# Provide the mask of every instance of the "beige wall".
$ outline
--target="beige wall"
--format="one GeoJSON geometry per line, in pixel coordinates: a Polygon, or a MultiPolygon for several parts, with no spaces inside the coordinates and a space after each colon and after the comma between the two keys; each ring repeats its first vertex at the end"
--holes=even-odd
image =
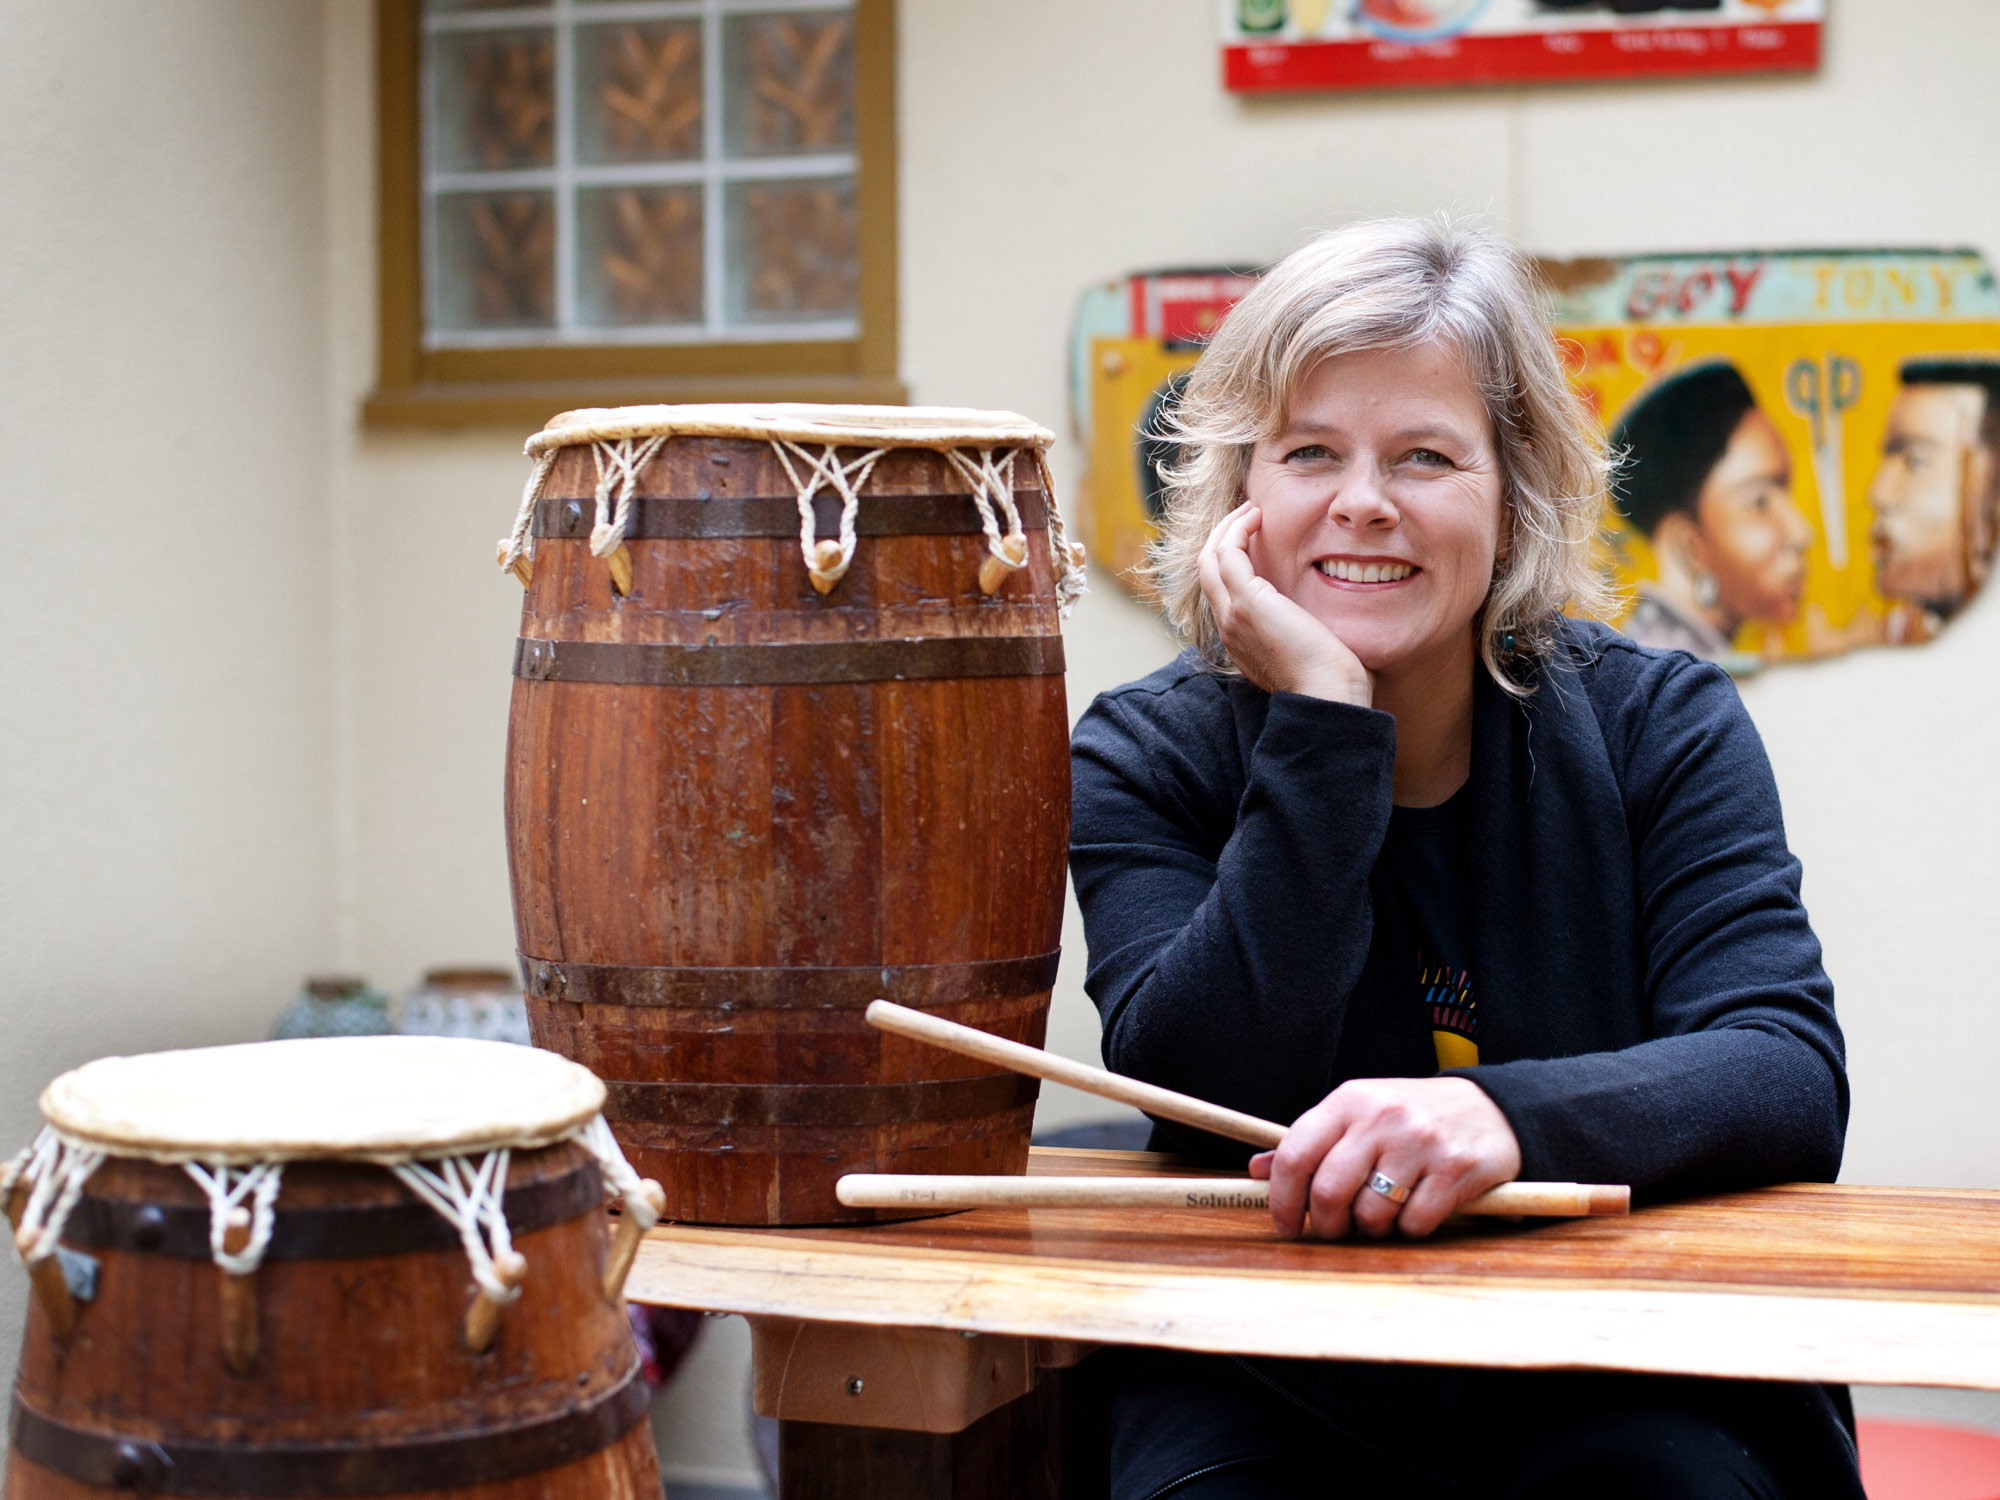
{"type": "MultiPolygon", "coordinates": [[[[0,385],[0,528],[7,540],[8,641],[0,740],[0,1134],[7,1155],[32,1134],[35,1095],[53,1074],[100,1053],[256,1036],[307,969],[333,958],[333,787],[327,431],[319,19],[313,7],[233,3],[47,5],[0,3],[0,385]]],[[[25,1281],[12,1267],[0,1280],[0,1371],[12,1371],[25,1281]]]]}
{"type": "MultiPolygon", "coordinates": [[[[367,437],[355,418],[374,366],[372,59],[368,0],[43,6],[0,0],[0,182],[0,432],[17,630],[0,733],[0,896],[8,953],[0,1128],[25,1140],[39,1083],[91,1053],[255,1034],[302,970],[338,960],[400,987],[431,962],[506,960],[512,945],[500,831],[500,773],[517,593],[489,561],[525,474],[517,434],[367,437]]],[[[1238,102],[1217,88],[1212,0],[1019,0],[1002,7],[905,0],[902,11],[904,369],[919,400],[1012,407],[1064,428],[1066,320],[1081,285],[1141,265],[1274,258],[1315,227],[1374,212],[1453,209],[1552,253],[1770,244],[1970,243],[2000,258],[2000,198],[1991,193],[2000,12],[1986,0],[1928,0],[1919,31],[1896,0],[1843,0],[1831,22],[1827,67],[1816,79],[1238,102]]],[[[2000,809],[2000,601],[1985,600],[1933,647],[1774,673],[1745,691],[1770,744],[1854,1051],[1853,1179],[1991,1184],[2000,1174],[2000,1121],[1979,1108],[2000,1042],[2000,988],[1967,940],[2000,904],[1990,845],[2000,809]]],[[[1070,628],[1072,706],[1166,657],[1157,625],[1102,580],[1070,628]]],[[[664,1419],[672,1455],[712,1478],[746,1465],[718,1391],[740,1381],[740,1340],[724,1335],[664,1419]]],[[[1052,1036],[1066,1051],[1095,1052],[1072,925],[1052,1036]]],[[[17,1338],[20,1278],[0,1278],[0,1349],[17,1338]]],[[[1052,1096],[1050,1119],[1092,1111],[1052,1096]]]]}

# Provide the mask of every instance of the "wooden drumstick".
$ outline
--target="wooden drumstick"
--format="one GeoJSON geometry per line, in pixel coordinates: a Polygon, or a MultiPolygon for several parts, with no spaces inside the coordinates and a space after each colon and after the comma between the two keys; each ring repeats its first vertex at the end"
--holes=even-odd
{"type": "MultiPolygon", "coordinates": [[[[844,1206],[868,1208],[926,1206],[952,1210],[989,1207],[1112,1207],[1268,1209],[1269,1183],[1246,1178],[934,1176],[886,1174],[849,1174],[838,1179],[835,1195],[844,1206]]],[[[1628,1214],[1630,1188],[1584,1183],[1506,1183],[1458,1207],[1456,1214],[1517,1217],[1579,1217],[1628,1214]]]]}
{"type": "MultiPolygon", "coordinates": [[[[866,1008],[865,1019],[877,1028],[1126,1104],[1149,1114],[1266,1149],[1275,1149],[1287,1132],[1280,1125],[1053,1054],[883,1000],[875,1000],[866,1008]]],[[[1582,1187],[1606,1195],[1601,1202],[1621,1201],[1625,1207],[1592,1210],[1598,1212],[1628,1212],[1629,1188],[1613,1185],[1558,1185],[1515,1183],[1507,1186],[1517,1189],[1582,1187]]],[[[1526,1209],[1480,1209],[1487,1213],[1526,1213],[1526,1209]]],[[[1474,1212],[1469,1203],[1458,1211],[1474,1212]]]]}
{"type": "Polygon", "coordinates": [[[614,1307],[621,1306],[624,1300],[623,1289],[646,1231],[658,1222],[665,1209],[665,1195],[660,1183],[651,1179],[642,1179],[638,1192],[624,1198],[621,1217],[607,1263],[602,1285],[603,1296],[614,1307]]]}
{"type": "MultiPolygon", "coordinates": [[[[220,1298],[222,1338],[226,1367],[231,1374],[241,1377],[250,1375],[254,1371],[260,1351],[256,1273],[241,1275],[223,1271],[220,1298]]],[[[223,1249],[230,1255],[240,1254],[248,1245],[251,1237],[251,1213],[239,1206],[233,1212],[224,1230],[223,1249]]]]}
{"type": "Polygon", "coordinates": [[[866,1008],[865,1019],[876,1028],[1126,1104],[1150,1114],[1267,1149],[1275,1148],[1286,1134],[1283,1126],[1015,1042],[887,1001],[877,999],[866,1008]]]}

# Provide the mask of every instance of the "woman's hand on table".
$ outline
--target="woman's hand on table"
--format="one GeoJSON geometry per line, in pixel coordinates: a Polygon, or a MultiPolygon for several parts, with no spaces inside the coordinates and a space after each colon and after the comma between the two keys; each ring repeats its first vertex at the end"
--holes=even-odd
{"type": "Polygon", "coordinates": [[[1267,692],[1283,691],[1369,707],[1373,701],[1370,675],[1356,656],[1327,626],[1257,573],[1247,550],[1261,523],[1261,511],[1245,503],[1217,524],[1204,547],[1199,565],[1202,588],[1225,648],[1239,671],[1267,692]]]}
{"type": "Polygon", "coordinates": [[[1338,1239],[1353,1230],[1378,1239],[1397,1229],[1410,1238],[1429,1235],[1460,1205],[1519,1175],[1520,1146],[1504,1114],[1484,1091],[1464,1077],[1350,1080],[1293,1123],[1275,1151],[1258,1154],[1249,1164],[1250,1176],[1271,1182],[1270,1207],[1275,1224],[1288,1238],[1301,1235],[1308,1210],[1316,1237],[1338,1239]],[[1411,1192],[1401,1205],[1368,1184],[1376,1171],[1411,1192]]]}

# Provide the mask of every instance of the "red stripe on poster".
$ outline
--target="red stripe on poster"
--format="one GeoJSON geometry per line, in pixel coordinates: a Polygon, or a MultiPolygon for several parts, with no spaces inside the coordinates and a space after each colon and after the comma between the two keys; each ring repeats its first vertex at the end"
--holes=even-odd
{"type": "Polygon", "coordinates": [[[1359,41],[1234,45],[1224,47],[1224,83],[1231,92],[1261,92],[1615,79],[1636,77],[1810,70],[1819,64],[1821,23],[1814,21],[1731,26],[1644,26],[1469,36],[1422,43],[1359,41]]]}

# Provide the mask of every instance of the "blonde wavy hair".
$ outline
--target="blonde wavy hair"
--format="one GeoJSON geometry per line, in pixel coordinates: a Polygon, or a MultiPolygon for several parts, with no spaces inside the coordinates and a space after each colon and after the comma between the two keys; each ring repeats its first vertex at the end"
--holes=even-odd
{"type": "Polygon", "coordinates": [[[1198,558],[1214,526],[1241,502],[1253,446],[1280,431],[1296,390],[1320,362],[1337,354],[1443,343],[1457,350],[1483,398],[1495,434],[1506,506],[1500,557],[1477,623],[1481,659],[1497,683],[1517,696],[1528,692],[1523,669],[1548,656],[1564,609],[1601,615],[1610,594],[1589,553],[1606,501],[1609,465],[1602,432],[1566,378],[1529,263],[1521,253],[1492,235],[1426,220],[1382,218],[1322,234],[1274,266],[1227,316],[1175,402],[1167,403],[1156,438],[1179,446],[1179,461],[1167,467],[1162,532],[1143,570],[1176,633],[1216,670],[1234,672],[1199,584],[1198,558]]]}

